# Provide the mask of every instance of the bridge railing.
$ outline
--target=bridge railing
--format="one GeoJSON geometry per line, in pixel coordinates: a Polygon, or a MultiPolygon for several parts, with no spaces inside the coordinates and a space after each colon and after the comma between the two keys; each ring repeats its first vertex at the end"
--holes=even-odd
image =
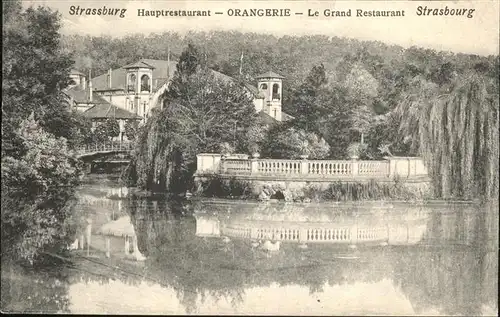
{"type": "Polygon", "coordinates": [[[110,141],[108,142],[90,144],[78,147],[76,150],[78,154],[83,154],[99,152],[123,151],[131,151],[133,148],[133,142],[122,142],[110,141]]]}

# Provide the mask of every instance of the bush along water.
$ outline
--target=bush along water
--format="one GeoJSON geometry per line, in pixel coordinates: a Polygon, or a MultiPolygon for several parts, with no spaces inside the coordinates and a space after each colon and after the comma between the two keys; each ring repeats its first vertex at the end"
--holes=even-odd
{"type": "Polygon", "coordinates": [[[196,193],[201,196],[206,197],[228,198],[251,199],[255,199],[258,197],[252,193],[252,184],[249,182],[238,180],[235,178],[224,178],[217,176],[214,177],[207,180],[201,181],[198,185],[196,193]]]}
{"type": "MultiPolygon", "coordinates": [[[[374,180],[365,183],[361,182],[334,182],[325,190],[318,193],[313,190],[309,190],[308,195],[314,195],[314,198],[321,200],[344,201],[380,200],[403,200],[407,201],[412,200],[423,200],[432,199],[433,196],[432,191],[428,184],[421,184],[414,186],[405,183],[399,179],[396,179],[391,182],[378,182],[374,180]]],[[[313,199],[313,197],[308,198],[313,199]]]]}
{"type": "Polygon", "coordinates": [[[413,201],[418,200],[428,200],[433,198],[434,194],[432,186],[428,183],[409,183],[405,182],[399,178],[395,178],[389,182],[383,182],[372,180],[365,182],[349,182],[341,181],[331,182],[327,187],[316,184],[308,184],[304,183],[294,187],[288,186],[284,183],[252,184],[251,182],[238,180],[235,178],[226,179],[217,176],[201,182],[198,187],[197,194],[205,197],[234,198],[266,201],[271,199],[282,200],[289,202],[300,202],[343,201],[393,200],[413,201]]]}

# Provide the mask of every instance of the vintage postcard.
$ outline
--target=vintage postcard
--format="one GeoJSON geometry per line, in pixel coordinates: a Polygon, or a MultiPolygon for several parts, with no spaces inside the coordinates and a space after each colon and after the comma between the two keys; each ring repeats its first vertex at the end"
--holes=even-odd
{"type": "Polygon", "coordinates": [[[495,0],[467,1],[338,1],[52,0],[3,0],[1,268],[1,311],[7,313],[187,315],[309,315],[498,316],[499,60],[499,2],[495,0]]]}

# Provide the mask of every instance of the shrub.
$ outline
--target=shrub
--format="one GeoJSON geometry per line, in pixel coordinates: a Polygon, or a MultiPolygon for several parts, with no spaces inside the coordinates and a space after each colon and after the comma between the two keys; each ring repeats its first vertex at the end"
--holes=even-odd
{"type": "Polygon", "coordinates": [[[198,194],[208,197],[212,197],[225,198],[229,197],[248,198],[257,198],[252,194],[251,185],[249,182],[238,180],[236,178],[232,178],[228,179],[217,176],[215,176],[206,181],[201,184],[198,194]]]}
{"type": "Polygon", "coordinates": [[[125,134],[128,140],[132,141],[135,140],[136,137],[139,131],[139,122],[136,120],[127,120],[125,124],[125,134]]]}
{"type": "Polygon", "coordinates": [[[32,263],[44,250],[58,248],[68,243],[71,238],[76,220],[72,220],[72,205],[75,189],[78,184],[80,173],[80,166],[76,158],[70,155],[66,139],[54,137],[52,134],[45,132],[32,117],[22,122],[16,133],[21,141],[20,147],[21,151],[14,156],[2,156],[2,172],[1,219],[2,253],[8,254],[10,258],[26,260],[32,263]]]}
{"type": "Polygon", "coordinates": [[[263,149],[263,154],[268,157],[277,158],[296,159],[303,155],[307,155],[312,159],[322,159],[328,156],[330,148],[324,139],[311,132],[307,133],[302,130],[297,130],[294,128],[289,128],[284,130],[274,129],[270,131],[263,149]]]}

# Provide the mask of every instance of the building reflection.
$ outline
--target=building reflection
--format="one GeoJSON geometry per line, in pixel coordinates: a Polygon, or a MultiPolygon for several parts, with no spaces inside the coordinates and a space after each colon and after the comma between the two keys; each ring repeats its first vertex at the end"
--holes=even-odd
{"type": "Polygon", "coordinates": [[[485,212],[479,212],[473,208],[457,206],[451,207],[419,206],[386,210],[336,211],[327,210],[310,213],[304,208],[280,209],[258,206],[253,211],[233,206],[217,207],[215,212],[208,206],[192,217],[176,218],[166,204],[167,213],[146,213],[136,222],[148,253],[153,250],[160,265],[153,270],[164,277],[165,281],[174,281],[184,304],[189,306],[196,305],[195,294],[210,293],[214,296],[233,296],[236,302],[243,297],[248,287],[264,287],[276,282],[279,286],[292,285],[306,285],[312,293],[321,292],[329,287],[359,283],[377,283],[387,278],[410,299],[416,313],[437,310],[441,314],[478,314],[484,305],[496,308],[497,248],[484,247],[493,243],[498,227],[485,232],[484,228],[492,219],[484,219],[485,212]],[[259,237],[284,241],[280,252],[271,258],[262,257],[252,246],[251,242],[259,237]],[[357,236],[359,248],[353,250],[346,247],[352,240],[343,243],[339,238],[339,228],[357,229],[361,232],[368,232],[364,240],[357,236]],[[294,238],[293,230],[305,229],[322,231],[323,240],[307,240],[309,248],[300,250],[300,238],[294,238]],[[263,231],[271,234],[266,237],[261,235],[263,231]],[[381,246],[381,241],[387,242],[387,246],[381,246]],[[230,237],[228,242],[222,237],[230,237]]]}
{"type": "Polygon", "coordinates": [[[257,212],[247,213],[231,213],[231,206],[225,213],[198,213],[194,215],[196,219],[196,235],[206,237],[226,237],[250,240],[271,240],[291,243],[308,244],[326,243],[333,244],[347,244],[352,246],[377,243],[387,245],[399,245],[420,243],[424,240],[431,211],[425,207],[408,208],[405,212],[388,213],[386,209],[379,209],[353,213],[339,212],[335,217],[331,217],[332,212],[328,210],[312,214],[303,207],[293,206],[287,206],[287,209],[276,212],[258,207],[257,212]]]}
{"type": "MultiPolygon", "coordinates": [[[[147,260],[139,265],[135,262],[120,263],[120,272],[110,268],[109,274],[104,274],[102,265],[95,263],[91,268],[87,263],[83,269],[66,272],[71,290],[70,308],[77,304],[88,305],[102,299],[97,295],[91,298],[82,291],[89,288],[106,295],[107,306],[117,305],[123,298],[123,284],[127,284],[127,307],[147,307],[138,302],[146,297],[132,297],[133,292],[165,292],[173,294],[183,311],[176,310],[172,313],[219,313],[212,308],[226,307],[228,313],[251,313],[256,290],[266,294],[266,298],[278,298],[286,291],[297,295],[297,301],[307,305],[318,299],[327,300],[332,293],[338,296],[337,306],[328,306],[334,314],[360,314],[373,313],[400,314],[482,315],[487,307],[493,312],[497,312],[498,261],[498,207],[477,209],[470,206],[396,206],[348,208],[331,207],[315,210],[308,206],[294,206],[206,204],[187,208],[185,203],[133,198],[123,202],[137,236],[140,251],[147,256],[147,260]],[[267,232],[283,242],[280,251],[271,257],[266,257],[252,246],[253,235],[267,232]],[[347,248],[353,241],[339,242],[338,228],[355,229],[370,233],[366,239],[358,239],[356,249],[347,248]],[[312,230],[323,230],[323,240],[308,240],[308,248],[301,249],[300,232],[305,228],[312,230]],[[354,311],[348,300],[340,301],[341,295],[351,292],[361,296],[365,311],[354,311]],[[391,293],[384,305],[376,304],[384,298],[377,291],[391,293]],[[401,310],[391,310],[391,302],[401,304],[401,310]],[[189,216],[188,208],[194,208],[194,216],[189,216]],[[293,230],[298,230],[299,238],[294,238],[293,230]],[[145,288],[143,281],[152,284],[145,288]],[[384,247],[380,241],[388,242],[384,247]]],[[[2,276],[2,290],[9,290],[9,302],[22,301],[30,290],[2,276]]],[[[65,297],[66,286],[56,298],[65,297]]]]}

